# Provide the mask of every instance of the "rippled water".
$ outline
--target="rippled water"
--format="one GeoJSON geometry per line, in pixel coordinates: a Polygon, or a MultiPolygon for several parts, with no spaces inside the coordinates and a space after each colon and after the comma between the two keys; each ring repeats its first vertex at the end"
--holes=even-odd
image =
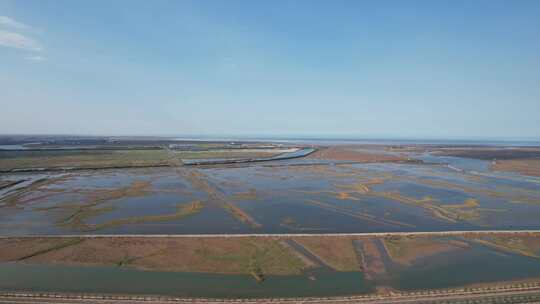
{"type": "Polygon", "coordinates": [[[0,205],[0,234],[87,233],[89,229],[64,224],[83,210],[79,223],[85,225],[101,224],[120,219],[174,214],[178,207],[198,200],[204,206],[201,210],[177,219],[143,221],[100,228],[91,233],[171,233],[293,233],[405,231],[465,230],[474,229],[540,229],[540,179],[529,177],[488,172],[484,175],[478,174],[485,161],[461,160],[452,164],[463,167],[464,171],[458,171],[448,168],[446,157],[427,164],[403,164],[387,163],[365,164],[344,164],[328,162],[306,165],[307,159],[234,167],[201,169],[192,167],[93,171],[56,175],[4,175],[1,179],[28,179],[35,180],[37,176],[49,178],[52,182],[21,194],[16,200],[0,205]],[[435,205],[460,214],[454,222],[440,217],[421,200],[431,199],[435,205]],[[477,205],[468,209],[460,205],[473,198],[477,205]],[[357,185],[365,185],[369,191],[364,191],[357,185]]]}
{"type": "Polygon", "coordinates": [[[255,297],[329,296],[359,294],[372,291],[372,285],[365,281],[361,272],[347,272],[321,271],[317,273],[317,280],[312,280],[303,275],[291,276],[266,276],[264,283],[258,283],[249,275],[229,275],[197,273],[163,272],[143,271],[117,267],[85,267],[54,265],[32,265],[16,263],[5,263],[0,265],[0,290],[8,291],[63,292],[134,294],[183,296],[188,297],[217,297],[222,298],[255,297]]]}

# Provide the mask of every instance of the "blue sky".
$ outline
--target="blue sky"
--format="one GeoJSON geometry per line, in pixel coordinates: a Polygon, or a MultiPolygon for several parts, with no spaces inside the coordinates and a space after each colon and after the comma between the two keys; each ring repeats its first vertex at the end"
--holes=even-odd
{"type": "Polygon", "coordinates": [[[28,133],[119,135],[271,135],[416,138],[540,138],[540,1],[457,1],[230,1],[100,1],[0,0],[0,133],[28,133]]]}

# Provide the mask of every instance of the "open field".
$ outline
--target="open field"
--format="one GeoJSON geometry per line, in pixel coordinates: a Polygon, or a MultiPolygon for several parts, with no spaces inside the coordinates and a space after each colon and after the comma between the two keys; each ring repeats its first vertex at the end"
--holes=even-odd
{"type": "Polygon", "coordinates": [[[410,237],[390,236],[383,239],[384,246],[390,257],[396,262],[402,265],[411,265],[416,260],[432,255],[454,251],[455,250],[466,249],[471,246],[465,242],[456,240],[434,241],[432,239],[424,237],[410,237]]]}
{"type": "Polygon", "coordinates": [[[255,267],[265,274],[280,275],[290,275],[299,274],[307,266],[294,255],[281,245],[277,239],[258,240],[254,238],[237,239],[233,240],[222,238],[191,238],[181,239],[159,238],[124,238],[113,237],[92,239],[80,238],[66,238],[4,239],[0,240],[0,263],[4,262],[17,261],[27,263],[48,263],[70,265],[94,265],[130,267],[146,270],[178,272],[202,272],[228,274],[250,274],[255,267]]]}
{"type": "Polygon", "coordinates": [[[19,151],[0,150],[0,171],[40,169],[84,168],[103,168],[149,166],[168,166],[170,157],[166,151],[161,149],[153,149],[151,150],[57,150],[31,151],[17,150],[19,151]]]}
{"type": "Polygon", "coordinates": [[[335,160],[345,161],[364,162],[391,162],[406,161],[409,159],[407,157],[385,153],[381,151],[373,150],[374,151],[357,150],[354,148],[360,148],[353,146],[339,146],[333,147],[323,148],[309,156],[310,159],[335,160]]]}

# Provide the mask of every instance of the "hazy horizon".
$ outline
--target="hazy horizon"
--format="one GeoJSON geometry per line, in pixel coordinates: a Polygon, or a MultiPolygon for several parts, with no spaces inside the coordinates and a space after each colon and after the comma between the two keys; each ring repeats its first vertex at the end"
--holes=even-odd
{"type": "Polygon", "coordinates": [[[214,140],[262,140],[305,141],[350,141],[367,142],[371,141],[376,142],[423,142],[445,142],[498,143],[521,143],[540,144],[540,139],[532,137],[514,137],[510,138],[498,137],[477,137],[473,136],[467,137],[447,137],[443,138],[437,137],[409,137],[389,136],[377,137],[350,135],[332,134],[234,134],[154,134],[150,135],[128,134],[71,134],[67,133],[49,134],[21,134],[23,133],[16,134],[0,133],[0,137],[58,137],[91,138],[137,138],[142,139],[149,138],[179,140],[199,140],[203,141],[214,140]]]}
{"type": "Polygon", "coordinates": [[[36,1],[0,0],[0,105],[1,109],[0,134],[58,134],[94,136],[203,136],[356,138],[361,139],[413,139],[540,140],[540,5],[539,1],[285,1],[260,2],[240,1],[36,1]]]}

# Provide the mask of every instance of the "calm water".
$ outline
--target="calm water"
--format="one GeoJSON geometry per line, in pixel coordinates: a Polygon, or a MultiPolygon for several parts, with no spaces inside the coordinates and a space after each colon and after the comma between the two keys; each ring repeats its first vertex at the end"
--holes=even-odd
{"type": "MultiPolygon", "coordinates": [[[[302,165],[311,160],[302,159],[240,167],[204,169],[194,168],[171,168],[84,172],[61,175],[30,174],[2,175],[2,179],[15,180],[20,179],[35,180],[39,177],[62,178],[21,195],[16,204],[0,201],[0,234],[11,235],[31,233],[36,234],[87,233],[75,225],[60,225],[65,219],[82,210],[86,212],[81,222],[87,225],[106,223],[118,219],[175,214],[177,206],[200,200],[204,207],[201,211],[180,219],[111,226],[91,232],[104,234],[125,233],[153,234],[158,233],[255,233],[420,231],[484,229],[540,229],[540,182],[538,178],[489,172],[481,173],[484,161],[459,159],[452,164],[463,167],[464,172],[447,168],[448,158],[439,158],[441,165],[395,164],[342,164],[302,165]],[[476,199],[478,203],[474,210],[452,209],[470,211],[468,218],[453,223],[437,217],[429,208],[413,201],[431,198],[436,205],[445,208],[457,208],[468,199],[476,199]],[[239,208],[261,226],[256,227],[238,219],[224,207],[224,202],[239,208]],[[138,183],[145,183],[144,188],[118,196],[122,192],[138,183]],[[368,194],[358,190],[359,184],[369,187],[368,194]]],[[[9,190],[3,190],[4,197],[10,194],[9,190]]]]}
{"type": "Polygon", "coordinates": [[[513,254],[499,252],[481,245],[474,245],[466,250],[436,255],[434,256],[416,261],[412,266],[393,274],[392,282],[392,286],[404,290],[413,290],[435,288],[443,288],[463,286],[471,284],[526,279],[531,278],[540,277],[540,259],[513,254]]]}
{"type": "Polygon", "coordinates": [[[0,264],[0,290],[9,291],[25,290],[24,291],[100,293],[163,295],[194,297],[215,297],[219,298],[238,297],[270,297],[325,296],[346,295],[366,293],[373,290],[373,286],[364,280],[362,273],[358,272],[348,272],[320,271],[315,274],[315,281],[303,275],[293,276],[267,276],[264,282],[258,283],[249,275],[228,275],[196,273],[162,272],[143,271],[126,268],[114,267],[87,267],[9,263],[0,264]]]}

